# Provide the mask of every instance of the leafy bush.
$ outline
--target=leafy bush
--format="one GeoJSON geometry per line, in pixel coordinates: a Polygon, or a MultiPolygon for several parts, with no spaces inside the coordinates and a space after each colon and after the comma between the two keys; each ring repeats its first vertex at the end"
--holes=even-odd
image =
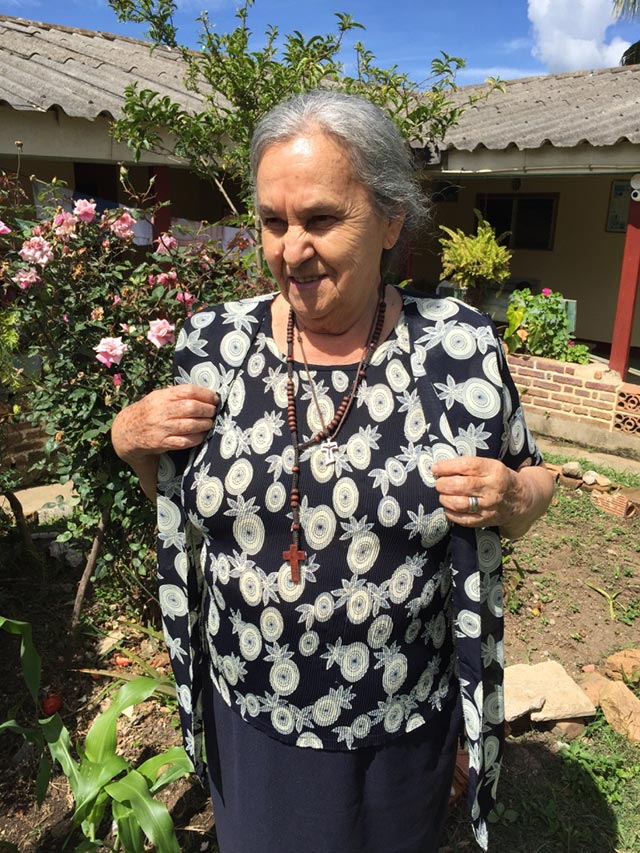
{"type": "Polygon", "coordinates": [[[569,323],[562,295],[547,288],[543,289],[540,294],[532,294],[529,288],[513,291],[507,310],[507,319],[508,325],[504,335],[505,342],[510,352],[521,352],[567,362],[588,363],[588,346],[574,343],[569,330],[569,323]]]}
{"type": "Polygon", "coordinates": [[[441,258],[444,278],[449,278],[458,284],[464,293],[469,287],[491,283],[502,285],[509,275],[511,254],[507,247],[500,243],[506,236],[506,233],[497,237],[493,228],[482,216],[479,210],[474,210],[478,221],[476,235],[468,235],[461,229],[453,230],[441,224],[440,229],[448,235],[439,239],[442,249],[441,258]]]}
{"type": "MultiPolygon", "coordinates": [[[[248,277],[253,245],[250,236],[239,235],[226,251],[207,240],[180,245],[174,234],[162,234],[152,252],[133,245],[135,221],[144,214],[135,210],[108,210],[100,216],[91,200],[79,199],[71,211],[55,205],[45,220],[36,222],[30,209],[11,207],[11,176],[0,176],[0,220],[3,226],[0,238],[0,317],[12,317],[29,370],[28,408],[23,416],[46,432],[46,457],[42,463],[49,475],[63,483],[72,478],[79,506],[61,540],[91,541],[101,518],[105,534],[97,568],[98,577],[114,565],[133,589],[147,570],[153,534],[153,509],[141,493],[134,475],[114,454],[108,437],[113,418],[120,409],[153,389],[171,383],[171,357],[164,347],[174,341],[179,324],[202,303],[235,299],[271,288],[262,277],[248,277]]],[[[148,197],[132,196],[135,207],[143,209],[148,197]]],[[[56,183],[46,192],[55,196],[56,183]]],[[[122,180],[127,187],[126,170],[122,170],[122,180]]],[[[152,208],[143,215],[154,217],[152,208]]]]}

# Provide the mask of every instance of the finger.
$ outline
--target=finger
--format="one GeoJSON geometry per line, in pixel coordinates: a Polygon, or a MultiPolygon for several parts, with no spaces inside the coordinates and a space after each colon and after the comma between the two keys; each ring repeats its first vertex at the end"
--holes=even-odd
{"type": "Polygon", "coordinates": [[[170,424],[170,430],[167,435],[182,436],[190,436],[195,434],[202,435],[206,435],[212,428],[215,422],[210,418],[191,418],[187,419],[180,419],[172,420],[170,424]]]}
{"type": "Polygon", "coordinates": [[[188,435],[174,435],[168,436],[160,451],[189,449],[198,446],[206,439],[208,432],[203,432],[199,433],[192,433],[188,435]]]}
{"type": "Polygon", "coordinates": [[[463,495],[467,496],[476,495],[480,493],[482,486],[482,481],[475,477],[456,475],[450,475],[448,476],[438,477],[435,484],[435,488],[440,495],[463,495]]]}
{"type": "Polygon", "coordinates": [[[217,405],[193,399],[183,399],[185,400],[173,401],[169,406],[163,405],[159,412],[162,419],[180,420],[189,419],[206,419],[211,420],[215,417],[217,410],[217,405]]]}
{"type": "Polygon", "coordinates": [[[210,389],[199,385],[191,384],[185,384],[181,385],[171,386],[174,398],[179,399],[192,399],[212,405],[218,405],[220,401],[219,395],[210,389]]]}

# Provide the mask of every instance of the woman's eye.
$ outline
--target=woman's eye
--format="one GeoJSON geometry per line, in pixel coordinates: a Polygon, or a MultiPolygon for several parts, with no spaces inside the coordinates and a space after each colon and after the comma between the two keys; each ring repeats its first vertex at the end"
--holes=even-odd
{"type": "Polygon", "coordinates": [[[316,227],[322,228],[327,227],[333,224],[337,220],[334,216],[328,214],[324,215],[319,215],[315,216],[310,220],[309,225],[311,228],[316,227]]]}
{"type": "Polygon", "coordinates": [[[263,227],[272,230],[279,230],[284,228],[285,224],[283,220],[276,217],[268,217],[264,219],[263,218],[262,223],[263,227]]]}

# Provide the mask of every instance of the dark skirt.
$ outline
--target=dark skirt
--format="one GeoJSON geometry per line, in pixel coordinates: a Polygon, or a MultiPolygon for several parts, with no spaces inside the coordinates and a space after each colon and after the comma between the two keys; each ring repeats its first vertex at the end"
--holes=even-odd
{"type": "Polygon", "coordinates": [[[437,853],[451,787],[461,722],[459,702],[451,703],[429,723],[382,746],[340,752],[297,747],[283,743],[254,728],[225,704],[214,688],[209,689],[205,703],[205,729],[210,782],[217,835],[221,853],[259,853],[266,850],[276,853],[437,853]]]}

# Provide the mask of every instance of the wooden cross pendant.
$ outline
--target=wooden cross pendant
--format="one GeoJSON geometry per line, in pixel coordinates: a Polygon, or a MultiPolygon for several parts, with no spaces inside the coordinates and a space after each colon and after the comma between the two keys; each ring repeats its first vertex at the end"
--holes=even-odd
{"type": "Polygon", "coordinates": [[[283,558],[289,562],[291,569],[291,579],[293,583],[299,583],[301,579],[300,570],[300,562],[305,560],[307,556],[306,552],[299,550],[297,543],[292,543],[289,550],[282,553],[283,558]]]}
{"type": "Polygon", "coordinates": [[[338,450],[339,446],[337,442],[330,439],[326,439],[321,445],[321,449],[324,454],[324,460],[326,464],[329,464],[335,462],[335,452],[338,450]]]}

